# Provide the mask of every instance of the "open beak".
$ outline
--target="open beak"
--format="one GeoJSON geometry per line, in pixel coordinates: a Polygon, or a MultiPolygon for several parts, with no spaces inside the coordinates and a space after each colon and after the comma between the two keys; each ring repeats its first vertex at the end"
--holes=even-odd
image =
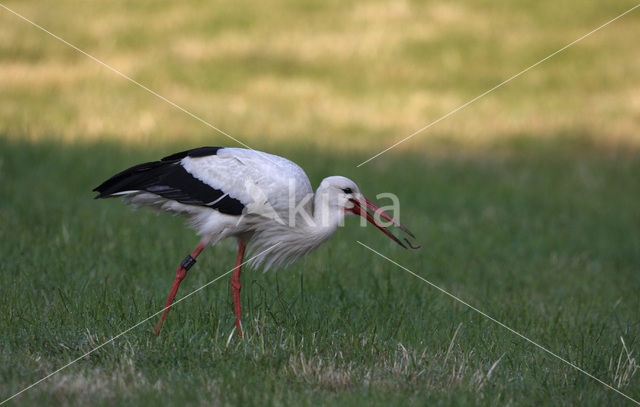
{"type": "MultiPolygon", "coordinates": [[[[375,217],[370,214],[366,209],[371,209],[374,213],[390,222],[399,228],[413,238],[416,236],[411,231],[380,208],[362,195],[360,200],[350,199],[353,204],[353,208],[346,210],[348,211],[361,216],[366,219],[399,245],[406,249],[407,247],[394,235],[385,227],[381,225],[377,222],[375,217]]],[[[417,249],[421,247],[413,245],[407,238],[403,238],[410,248],[417,249]]]]}

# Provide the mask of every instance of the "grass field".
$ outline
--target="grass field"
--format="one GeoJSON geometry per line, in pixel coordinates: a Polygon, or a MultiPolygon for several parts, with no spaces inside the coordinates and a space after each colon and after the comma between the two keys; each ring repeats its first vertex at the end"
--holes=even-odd
{"type": "MultiPolygon", "coordinates": [[[[358,239],[634,398],[640,400],[640,205],[640,55],[633,40],[639,33],[640,12],[633,13],[401,146],[358,169],[356,164],[634,5],[626,1],[511,2],[498,0],[441,2],[241,2],[213,5],[208,2],[55,2],[48,7],[31,0],[2,2],[252,146],[291,158],[305,169],[315,187],[325,175],[342,174],[355,180],[367,195],[393,191],[402,201],[402,221],[417,234],[423,249],[405,252],[375,230],[350,219],[332,240],[300,262],[274,273],[243,273],[244,340],[231,336],[234,322],[229,278],[224,278],[173,307],[160,337],[153,337],[154,318],[12,400],[8,405],[111,405],[119,401],[133,405],[183,404],[188,405],[633,405],[629,401],[358,245],[358,239]]],[[[235,145],[231,141],[0,8],[0,396],[2,400],[161,309],[177,264],[198,241],[179,218],[130,209],[117,201],[94,201],[91,189],[113,173],[129,165],[197,145],[235,145]]],[[[231,243],[205,250],[181,287],[181,297],[232,268],[235,251],[231,243]]]]}

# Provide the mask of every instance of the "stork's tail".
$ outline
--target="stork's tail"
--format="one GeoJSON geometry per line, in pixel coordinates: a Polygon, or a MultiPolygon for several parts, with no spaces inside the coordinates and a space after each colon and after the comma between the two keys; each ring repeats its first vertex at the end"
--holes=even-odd
{"type": "Polygon", "coordinates": [[[139,164],[129,168],[113,176],[98,186],[93,191],[100,193],[94,198],[97,199],[113,197],[146,189],[153,186],[165,171],[169,165],[174,165],[170,162],[156,161],[139,164]]]}

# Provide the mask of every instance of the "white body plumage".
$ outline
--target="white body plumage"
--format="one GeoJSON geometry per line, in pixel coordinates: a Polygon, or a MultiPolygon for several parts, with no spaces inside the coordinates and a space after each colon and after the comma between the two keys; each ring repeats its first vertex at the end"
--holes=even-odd
{"type": "Polygon", "coordinates": [[[224,191],[224,195],[239,200],[245,207],[244,213],[238,216],[221,213],[216,209],[205,206],[185,204],[148,191],[132,190],[116,193],[125,196],[125,201],[137,207],[150,207],[186,216],[194,229],[211,245],[229,237],[236,237],[247,240],[254,254],[269,249],[264,256],[254,257],[249,264],[255,267],[263,265],[265,271],[272,267],[289,264],[313,250],[333,235],[345,216],[345,212],[329,205],[332,186],[337,185],[339,190],[350,188],[354,194],[358,192],[357,185],[346,178],[337,176],[325,179],[314,196],[310,182],[305,172],[296,163],[281,157],[252,150],[236,148],[225,148],[212,155],[196,157],[185,156],[178,162],[190,175],[217,190],[224,191]]]}

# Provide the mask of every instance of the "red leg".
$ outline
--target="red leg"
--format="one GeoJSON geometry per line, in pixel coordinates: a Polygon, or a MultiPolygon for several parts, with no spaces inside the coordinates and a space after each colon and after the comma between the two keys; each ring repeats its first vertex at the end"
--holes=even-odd
{"type": "Polygon", "coordinates": [[[246,246],[246,242],[243,240],[239,240],[239,247],[236,262],[231,281],[236,319],[236,328],[238,337],[242,337],[241,322],[241,313],[240,296],[241,284],[240,280],[241,268],[243,261],[244,254],[246,246]]]}
{"type": "Polygon", "coordinates": [[[172,287],[165,305],[165,308],[161,318],[158,322],[155,331],[156,335],[159,335],[160,330],[167,313],[171,307],[180,284],[186,275],[189,268],[194,264],[197,257],[206,246],[206,242],[202,241],[197,247],[178,267],[177,272],[172,287]]]}

